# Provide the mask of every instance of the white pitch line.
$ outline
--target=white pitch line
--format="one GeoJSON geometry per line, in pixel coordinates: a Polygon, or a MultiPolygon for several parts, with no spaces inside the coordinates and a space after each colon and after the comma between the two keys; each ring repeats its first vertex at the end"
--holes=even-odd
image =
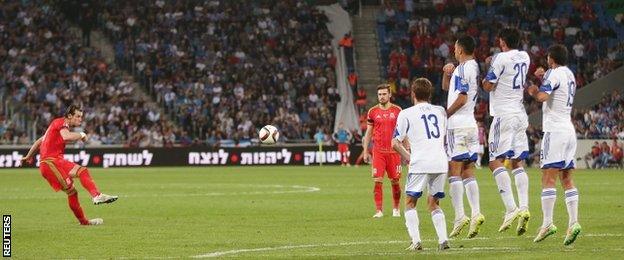
{"type": "Polygon", "coordinates": [[[224,193],[193,193],[171,194],[166,193],[160,194],[134,195],[120,195],[120,197],[181,197],[192,197],[213,196],[238,195],[256,195],[279,194],[300,193],[304,193],[315,192],[320,191],[320,188],[316,187],[301,186],[295,185],[293,186],[284,186],[282,187],[300,189],[298,190],[274,191],[264,191],[246,192],[224,193]]]}
{"type": "Polygon", "coordinates": [[[615,234],[611,233],[593,234],[589,234],[583,235],[585,234],[581,233],[581,236],[594,237],[624,237],[624,234],[615,234]]]}
{"type": "MultiPolygon", "coordinates": [[[[206,258],[219,257],[227,255],[234,255],[242,253],[276,251],[308,248],[321,247],[335,247],[359,245],[380,244],[396,244],[401,243],[408,244],[410,241],[398,241],[362,241],[350,242],[334,243],[316,244],[294,245],[289,245],[274,247],[253,248],[243,249],[236,249],[224,251],[220,251],[209,253],[192,256],[189,257],[193,258],[206,258]]],[[[462,248],[451,248],[450,252],[473,251],[489,251],[493,250],[506,251],[519,251],[522,249],[515,247],[475,247],[471,248],[466,247],[462,248]]],[[[516,237],[501,237],[497,238],[481,237],[470,239],[464,239],[450,240],[453,241],[488,240],[516,239],[516,237]]],[[[581,236],[594,237],[622,237],[624,234],[619,234],[605,233],[603,234],[581,234],[581,236]]],[[[438,240],[423,240],[423,242],[429,242],[436,241],[438,240]]],[[[355,254],[352,256],[359,255],[363,255],[361,254],[355,254]]]]}
{"type": "MultiPolygon", "coordinates": [[[[411,251],[383,252],[364,252],[360,253],[356,252],[348,253],[330,253],[326,254],[316,253],[302,254],[297,256],[306,257],[341,257],[348,256],[346,257],[363,256],[383,256],[406,255],[440,255],[461,253],[465,253],[468,251],[472,252],[476,252],[485,251],[490,252],[494,251],[499,252],[518,252],[522,250],[520,247],[475,247],[471,248],[451,248],[444,251],[440,251],[436,248],[426,248],[421,251],[416,251],[418,252],[411,251]]],[[[274,257],[273,255],[265,254],[254,254],[253,257],[274,257]]]]}
{"type": "MultiPolygon", "coordinates": [[[[152,197],[194,197],[215,196],[238,195],[262,195],[279,194],[302,193],[319,192],[320,188],[311,186],[289,185],[260,185],[255,187],[286,189],[296,189],[294,190],[285,190],[263,191],[234,192],[227,193],[225,192],[193,193],[163,193],[141,194],[119,194],[119,198],[129,198],[152,197]]],[[[55,199],[60,197],[58,196],[34,196],[14,196],[4,197],[1,199],[9,200],[32,199],[55,199]]]]}
{"type": "MultiPolygon", "coordinates": [[[[191,256],[193,258],[204,258],[217,257],[227,255],[250,252],[273,251],[308,248],[317,247],[330,247],[351,246],[356,245],[379,244],[393,244],[404,243],[408,245],[409,241],[398,241],[364,241],[350,242],[318,244],[294,245],[281,246],[277,247],[254,248],[250,249],[243,249],[224,251],[209,253],[201,255],[191,256]]],[[[488,240],[492,238],[480,237],[479,238],[469,239],[472,240],[488,240]]],[[[423,240],[423,242],[429,242],[436,241],[438,240],[423,240]]],[[[510,248],[500,248],[507,251],[510,248]]],[[[467,239],[460,239],[463,240],[469,240],[467,239]]],[[[486,249],[492,249],[491,247],[486,249]]],[[[479,250],[478,248],[475,250],[479,250]]]]}

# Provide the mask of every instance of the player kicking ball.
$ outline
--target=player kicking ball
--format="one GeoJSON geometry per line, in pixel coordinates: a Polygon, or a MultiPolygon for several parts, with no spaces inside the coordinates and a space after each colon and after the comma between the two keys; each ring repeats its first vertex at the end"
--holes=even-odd
{"type": "Polygon", "coordinates": [[[35,141],[28,153],[22,160],[22,164],[31,162],[37,150],[40,150],[40,164],[39,168],[42,175],[48,182],[55,192],[62,189],[68,196],[68,200],[69,206],[81,225],[98,225],[103,224],[102,218],[87,219],[80,205],[77,192],[73,184],[73,178],[79,178],[81,184],[90,194],[95,205],[114,202],[118,197],[100,193],[92,179],[87,168],[78,165],[64,159],[64,152],[66,142],[86,141],[88,136],[84,133],[71,132],[69,128],[81,125],[82,121],[83,113],[78,107],[70,104],[63,118],[59,118],[52,120],[44,136],[35,141]]]}
{"type": "Polygon", "coordinates": [[[451,63],[445,65],[442,88],[448,91],[448,101],[447,114],[448,118],[447,143],[448,154],[450,158],[449,169],[449,192],[455,213],[454,228],[448,237],[452,238],[457,237],[466,226],[470,224],[468,239],[476,236],[486,218],[480,213],[479,190],[474,171],[476,161],[478,157],[479,145],[478,127],[474,115],[474,110],[478,88],[479,66],[472,55],[476,44],[473,38],[469,36],[462,36],[455,42],[455,57],[460,64],[456,67],[451,63]],[[465,215],[463,201],[464,185],[469,204],[472,210],[470,218],[465,215]]]}
{"type": "Polygon", "coordinates": [[[404,110],[399,113],[392,143],[393,149],[397,151],[404,160],[409,160],[409,172],[405,187],[406,195],[406,206],[404,214],[408,233],[411,238],[411,245],[405,250],[414,251],[422,249],[419,227],[419,218],[415,207],[425,188],[429,191],[428,206],[435,229],[438,236],[439,250],[450,249],[448,240],[444,213],[439,206],[439,200],[445,196],[444,191],[448,168],[447,156],[444,145],[446,124],[446,113],[443,107],[429,104],[433,88],[431,82],[424,78],[418,78],[411,85],[411,97],[414,105],[404,110]],[[403,145],[404,140],[409,140],[411,154],[403,145]]]}
{"type": "Polygon", "coordinates": [[[569,245],[573,243],[581,232],[581,227],[578,221],[578,206],[579,194],[573,183],[572,174],[575,167],[574,163],[577,143],[575,129],[570,117],[576,89],[575,74],[567,67],[568,53],[565,46],[557,44],[550,47],[548,51],[547,61],[550,69],[546,72],[541,68],[534,73],[539,78],[543,77],[544,79],[539,89],[534,85],[528,88],[528,93],[538,101],[543,103],[542,107],[543,115],[542,125],[544,133],[541,148],[542,189],[541,202],[542,200],[543,222],[533,242],[540,242],[558,231],[553,222],[553,214],[556,197],[555,183],[558,176],[565,191],[565,200],[569,217],[568,229],[564,241],[564,245],[569,245]]]}

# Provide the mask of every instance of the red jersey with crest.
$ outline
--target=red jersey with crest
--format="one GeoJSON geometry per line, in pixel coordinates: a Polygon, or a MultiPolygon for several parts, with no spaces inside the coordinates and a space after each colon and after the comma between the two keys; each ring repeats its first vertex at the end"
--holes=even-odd
{"type": "Polygon", "coordinates": [[[50,124],[44,135],[40,148],[40,153],[41,159],[52,158],[62,158],[64,154],[65,146],[65,142],[62,137],[60,133],[61,129],[66,128],[68,129],[69,127],[64,118],[55,118],[50,124]]]}
{"type": "Polygon", "coordinates": [[[373,126],[373,137],[372,137],[374,144],[373,151],[380,153],[397,153],[392,148],[391,142],[396,124],[397,117],[401,109],[399,106],[389,103],[389,107],[385,109],[379,104],[369,109],[367,117],[367,124],[373,126]]]}

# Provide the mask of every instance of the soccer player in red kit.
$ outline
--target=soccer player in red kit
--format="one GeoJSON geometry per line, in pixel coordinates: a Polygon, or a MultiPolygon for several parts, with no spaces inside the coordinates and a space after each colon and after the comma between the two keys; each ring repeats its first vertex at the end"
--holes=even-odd
{"type": "Polygon", "coordinates": [[[364,159],[367,163],[371,156],[368,151],[369,144],[372,136],[374,143],[372,155],[373,159],[372,166],[372,175],[374,183],[374,199],[376,207],[376,214],[372,217],[377,218],[383,217],[382,204],[383,206],[383,181],[384,173],[387,173],[388,177],[391,181],[393,198],[393,217],[400,217],[400,212],[399,207],[401,192],[400,184],[401,166],[401,159],[399,154],[394,151],[391,144],[398,114],[401,110],[401,108],[389,102],[391,96],[389,84],[382,84],[377,87],[377,95],[379,103],[370,109],[367,116],[367,129],[363,141],[363,149],[364,159]]]}
{"type": "Polygon", "coordinates": [[[112,196],[100,193],[86,168],[64,159],[65,142],[87,141],[87,135],[84,133],[71,132],[69,128],[81,125],[83,113],[80,108],[70,105],[63,117],[54,119],[50,124],[43,137],[39,138],[32,146],[27,155],[22,159],[22,163],[31,162],[37,150],[40,150],[40,164],[39,168],[43,177],[46,179],[54,191],[63,190],[68,196],[68,202],[71,209],[81,225],[98,225],[103,224],[103,220],[99,218],[88,220],[85,216],[79,202],[77,192],[73,183],[73,178],[79,178],[81,184],[90,194],[94,204],[110,203],[117,200],[118,196],[112,196]]]}

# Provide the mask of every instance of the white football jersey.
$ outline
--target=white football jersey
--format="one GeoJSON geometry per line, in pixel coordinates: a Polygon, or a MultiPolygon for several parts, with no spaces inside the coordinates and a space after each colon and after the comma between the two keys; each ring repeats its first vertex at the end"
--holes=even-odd
{"type": "Polygon", "coordinates": [[[432,105],[428,103],[419,103],[411,107],[401,111],[398,116],[394,134],[394,138],[401,142],[406,139],[409,141],[411,154],[409,169],[409,173],[446,173],[448,170],[448,160],[444,145],[445,141],[446,123],[446,113],[444,107],[432,105]]]}
{"type": "Polygon", "coordinates": [[[550,95],[547,101],[543,103],[542,107],[543,115],[543,121],[542,126],[544,132],[574,132],[575,130],[571,120],[571,114],[574,97],[576,90],[576,86],[575,77],[572,71],[566,66],[560,66],[556,68],[548,70],[544,76],[544,80],[539,90],[550,95]]]}
{"type": "Polygon", "coordinates": [[[499,117],[504,115],[520,113],[526,113],[523,104],[523,95],[528,69],[530,65],[530,59],[528,54],[524,51],[519,51],[514,49],[506,52],[502,52],[494,56],[489,70],[486,76],[486,80],[497,85],[490,93],[490,113],[492,116],[499,117]]]}
{"type": "Polygon", "coordinates": [[[474,110],[476,102],[478,83],[479,67],[477,63],[474,59],[466,61],[455,68],[452,74],[449,87],[447,103],[447,109],[451,107],[460,94],[465,93],[467,96],[467,102],[448,119],[448,129],[473,127],[477,127],[476,121],[474,117],[474,110]]]}

